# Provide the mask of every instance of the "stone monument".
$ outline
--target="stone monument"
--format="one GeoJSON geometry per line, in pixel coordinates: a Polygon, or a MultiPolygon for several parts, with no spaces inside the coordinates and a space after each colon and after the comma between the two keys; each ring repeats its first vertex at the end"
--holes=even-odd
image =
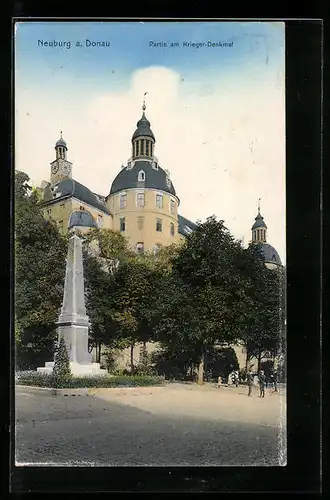
{"type": "MultiPolygon", "coordinates": [[[[75,233],[69,240],[63,300],[60,316],[57,322],[58,338],[64,338],[69,356],[71,372],[74,375],[80,375],[107,374],[107,370],[101,369],[99,363],[92,363],[92,357],[88,350],[88,334],[89,320],[86,313],[84,283],[82,241],[75,233]]],[[[54,362],[46,362],[44,367],[37,368],[37,372],[52,373],[54,362]]]]}

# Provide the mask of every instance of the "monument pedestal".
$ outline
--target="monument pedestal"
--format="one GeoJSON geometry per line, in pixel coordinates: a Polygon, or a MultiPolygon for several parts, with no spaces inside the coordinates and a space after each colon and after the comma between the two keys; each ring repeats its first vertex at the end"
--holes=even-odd
{"type": "MultiPolygon", "coordinates": [[[[75,362],[70,362],[70,367],[72,375],[77,376],[84,376],[91,375],[89,376],[102,375],[108,375],[107,370],[101,368],[99,363],[93,363],[83,364],[75,362]]],[[[43,373],[52,374],[54,362],[46,362],[44,367],[38,367],[37,370],[39,373],[43,373]]]]}

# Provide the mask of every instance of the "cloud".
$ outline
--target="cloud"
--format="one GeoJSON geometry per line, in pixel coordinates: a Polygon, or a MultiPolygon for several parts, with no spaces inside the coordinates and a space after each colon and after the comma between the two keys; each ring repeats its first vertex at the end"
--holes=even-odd
{"type": "Polygon", "coordinates": [[[54,145],[61,129],[69,147],[68,157],[73,163],[73,176],[96,192],[108,195],[112,181],[131,154],[131,137],[141,116],[143,95],[146,91],[147,115],[156,138],[155,153],[164,169],[168,169],[181,202],[180,213],[191,220],[203,219],[215,213],[239,239],[244,237],[245,245],[250,240],[252,223],[256,214],[257,200],[261,197],[261,206],[268,228],[268,241],[277,248],[283,261],[285,258],[285,126],[284,75],[280,72],[267,78],[230,74],[213,77],[207,84],[198,77],[188,79],[167,67],[150,67],[133,72],[127,87],[113,92],[109,83],[109,92],[101,93],[92,87],[76,93],[69,89],[67,93],[55,92],[44,86],[25,88],[20,86],[16,94],[16,168],[27,172],[36,185],[50,176],[49,162],[54,159],[54,145]]]}

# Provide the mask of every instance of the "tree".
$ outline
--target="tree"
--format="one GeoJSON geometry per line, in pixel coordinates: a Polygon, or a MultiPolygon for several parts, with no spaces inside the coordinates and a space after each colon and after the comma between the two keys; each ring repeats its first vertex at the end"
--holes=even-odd
{"type": "Polygon", "coordinates": [[[69,358],[65,342],[63,336],[59,341],[56,348],[55,352],[53,370],[53,381],[54,385],[58,387],[69,382],[72,376],[70,366],[69,358]]]}
{"type": "Polygon", "coordinates": [[[15,237],[14,241],[15,257],[15,331],[17,364],[23,369],[31,369],[41,365],[53,354],[54,344],[56,339],[55,324],[59,313],[62,300],[65,271],[65,261],[67,250],[67,240],[60,235],[54,222],[50,220],[45,220],[40,209],[40,203],[29,186],[29,177],[23,172],[15,172],[15,237]]]}
{"type": "Polygon", "coordinates": [[[153,330],[150,318],[150,307],[154,291],[159,281],[160,277],[166,268],[165,263],[164,266],[151,255],[134,255],[122,262],[119,267],[115,275],[115,280],[113,300],[113,311],[112,315],[113,319],[116,323],[116,330],[118,337],[124,346],[129,345],[131,350],[131,372],[134,372],[134,347],[136,343],[145,343],[153,339],[153,330]]]}
{"type": "Polygon", "coordinates": [[[172,272],[164,276],[163,281],[159,285],[159,293],[155,295],[152,308],[153,322],[158,339],[170,346],[180,346],[194,351],[199,360],[198,382],[203,384],[205,355],[209,346],[213,346],[216,341],[232,343],[239,337],[240,327],[243,320],[242,313],[242,305],[246,298],[241,273],[241,268],[243,264],[243,249],[240,242],[235,240],[225,227],[222,221],[217,221],[213,215],[204,223],[198,223],[196,230],[187,236],[185,243],[174,257],[172,264],[172,272]]]}
{"type": "Polygon", "coordinates": [[[265,265],[264,259],[259,245],[251,244],[245,251],[244,256],[246,260],[245,271],[245,286],[248,297],[244,314],[245,318],[241,337],[247,350],[246,369],[248,368],[249,361],[252,357],[256,357],[258,361],[258,371],[265,356],[269,351],[274,358],[280,346],[284,310],[284,306],[282,298],[283,282],[281,269],[268,269],[265,265]]]}
{"type": "Polygon", "coordinates": [[[117,323],[114,318],[114,304],[113,299],[115,291],[115,275],[120,264],[128,258],[131,254],[128,248],[127,241],[119,232],[106,229],[94,229],[84,236],[84,246],[83,250],[84,260],[84,271],[86,298],[86,308],[91,324],[90,336],[97,353],[97,362],[100,362],[101,346],[104,345],[109,346],[113,344],[114,340],[118,338],[118,332],[117,323]]]}

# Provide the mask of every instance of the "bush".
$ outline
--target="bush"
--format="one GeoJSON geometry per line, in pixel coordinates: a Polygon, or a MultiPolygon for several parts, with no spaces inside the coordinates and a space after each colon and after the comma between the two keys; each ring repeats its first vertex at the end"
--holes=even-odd
{"type": "Polygon", "coordinates": [[[69,358],[64,339],[62,336],[56,348],[54,359],[53,373],[52,375],[53,379],[53,383],[55,387],[59,387],[66,386],[70,381],[72,377],[69,358]]]}
{"type": "Polygon", "coordinates": [[[40,373],[35,371],[27,371],[23,372],[17,372],[15,378],[16,384],[21,385],[50,388],[103,388],[153,386],[158,386],[164,384],[164,378],[157,376],[110,376],[106,375],[98,376],[81,376],[77,377],[73,376],[68,380],[64,380],[60,381],[51,374],[40,373]]]}

